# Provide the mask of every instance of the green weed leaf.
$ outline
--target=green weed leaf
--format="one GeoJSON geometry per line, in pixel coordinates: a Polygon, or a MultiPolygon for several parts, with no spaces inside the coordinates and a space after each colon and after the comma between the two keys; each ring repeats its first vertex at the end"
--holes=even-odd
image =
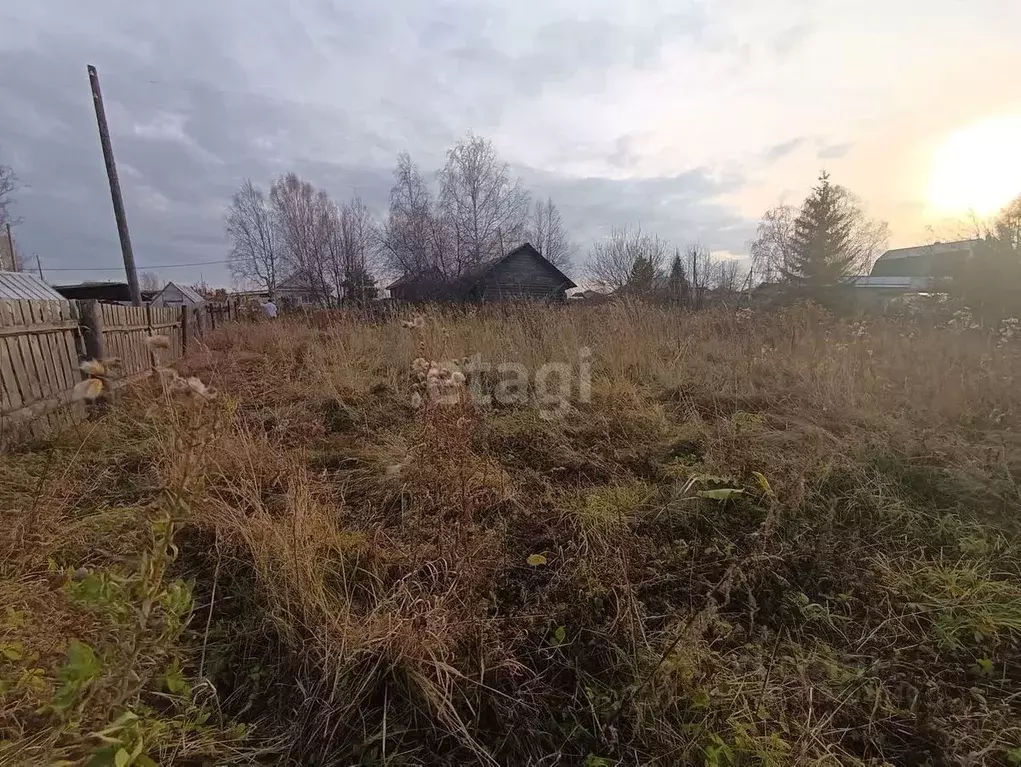
{"type": "Polygon", "coordinates": [[[722,488],[716,489],[698,491],[697,495],[702,498],[720,501],[727,501],[738,495],[743,494],[745,490],[733,488],[722,488]]]}
{"type": "Polygon", "coordinates": [[[753,474],[760,488],[766,496],[771,497],[775,496],[766,477],[763,473],[756,471],[752,471],[753,474]]]}
{"type": "Polygon", "coordinates": [[[188,695],[189,687],[176,659],[164,674],[164,684],[171,693],[188,695]]]}
{"type": "Polygon", "coordinates": [[[547,558],[542,554],[531,554],[527,559],[527,564],[533,567],[544,566],[547,564],[547,558]]]}
{"type": "Polygon", "coordinates": [[[10,642],[1,644],[0,645],[0,655],[9,660],[14,661],[21,660],[23,656],[23,648],[21,642],[10,642]]]}

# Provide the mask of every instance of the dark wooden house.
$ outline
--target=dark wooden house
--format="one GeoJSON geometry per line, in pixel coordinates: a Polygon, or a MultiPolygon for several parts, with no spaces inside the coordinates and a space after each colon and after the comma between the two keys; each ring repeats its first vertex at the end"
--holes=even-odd
{"type": "Polygon", "coordinates": [[[387,286],[390,296],[393,300],[415,303],[423,303],[435,301],[447,300],[451,299],[452,285],[438,270],[430,270],[420,275],[406,275],[387,286]]]}
{"type": "Polygon", "coordinates": [[[536,300],[560,303],[566,299],[566,291],[577,286],[574,282],[543,256],[530,243],[525,243],[498,259],[485,263],[454,280],[446,280],[437,272],[415,277],[404,277],[388,286],[391,297],[397,300],[416,302],[447,300],[473,302],[536,300]]]}

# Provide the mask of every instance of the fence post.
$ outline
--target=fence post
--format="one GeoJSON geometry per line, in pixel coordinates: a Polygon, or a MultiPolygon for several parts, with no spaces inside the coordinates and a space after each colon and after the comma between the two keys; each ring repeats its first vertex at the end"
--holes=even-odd
{"type": "Polygon", "coordinates": [[[190,307],[186,304],[182,304],[181,309],[182,346],[182,355],[186,353],[189,345],[191,332],[190,323],[190,307]]]}
{"type": "MultiPolygon", "coordinates": [[[[82,331],[84,350],[85,359],[102,360],[106,358],[103,332],[102,313],[100,301],[94,300],[79,301],[80,313],[79,325],[82,331]]],[[[84,403],[87,416],[104,411],[113,392],[104,386],[103,393],[96,400],[84,403]]],[[[83,372],[81,377],[85,379],[91,377],[83,372]]]]}
{"type": "MultiPolygon", "coordinates": [[[[151,337],[154,333],[152,317],[152,305],[150,301],[145,303],[147,330],[146,328],[147,337],[151,337]]],[[[150,367],[154,372],[158,367],[158,359],[155,350],[147,345],[147,352],[150,363],[150,367]]]]}
{"type": "Polygon", "coordinates": [[[80,311],[80,324],[83,330],[84,349],[86,358],[101,360],[105,358],[105,345],[103,335],[101,306],[97,300],[87,300],[79,303],[80,311]]]}

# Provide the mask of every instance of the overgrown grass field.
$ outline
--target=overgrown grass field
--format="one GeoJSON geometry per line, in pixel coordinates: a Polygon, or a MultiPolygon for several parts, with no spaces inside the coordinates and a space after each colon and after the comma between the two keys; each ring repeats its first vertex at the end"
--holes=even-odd
{"type": "Polygon", "coordinates": [[[1008,764],[1021,762],[1021,433],[1021,346],[977,329],[959,331],[912,320],[839,321],[816,309],[689,313],[635,304],[582,308],[513,308],[461,313],[427,312],[423,320],[370,325],[346,316],[225,327],[176,368],[216,389],[216,395],[152,381],[125,391],[91,420],[50,441],[19,446],[0,462],[0,763],[191,764],[217,763],[589,765],[1008,764]],[[515,401],[478,404],[469,392],[507,393],[499,372],[461,372],[476,353],[492,363],[568,363],[573,388],[565,408],[544,407],[534,376],[515,401]],[[579,394],[581,348],[589,348],[590,397],[579,394]]]}

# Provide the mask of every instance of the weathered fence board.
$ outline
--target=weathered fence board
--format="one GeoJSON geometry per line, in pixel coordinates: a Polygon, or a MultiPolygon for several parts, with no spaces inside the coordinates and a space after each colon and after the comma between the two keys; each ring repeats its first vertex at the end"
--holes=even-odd
{"type": "Polygon", "coordinates": [[[0,444],[11,441],[12,436],[39,435],[50,429],[62,427],[81,419],[85,411],[83,404],[72,400],[74,386],[81,380],[80,361],[87,358],[120,359],[120,368],[115,379],[110,381],[114,388],[147,376],[158,366],[169,364],[184,355],[186,339],[194,339],[215,321],[219,324],[231,319],[231,310],[211,305],[199,308],[199,316],[178,307],[137,307],[85,302],[34,300],[0,300],[0,444]],[[169,338],[169,348],[152,351],[145,341],[152,334],[169,338]],[[192,317],[186,330],[182,323],[189,313],[192,317]]]}
{"type": "Polygon", "coordinates": [[[79,332],[77,315],[72,304],[65,301],[25,300],[21,301],[0,301],[0,406],[2,413],[0,436],[6,436],[11,430],[27,426],[29,434],[42,433],[48,427],[64,423],[68,414],[56,412],[70,402],[71,391],[78,380],[78,357],[75,337],[79,332]]]}

